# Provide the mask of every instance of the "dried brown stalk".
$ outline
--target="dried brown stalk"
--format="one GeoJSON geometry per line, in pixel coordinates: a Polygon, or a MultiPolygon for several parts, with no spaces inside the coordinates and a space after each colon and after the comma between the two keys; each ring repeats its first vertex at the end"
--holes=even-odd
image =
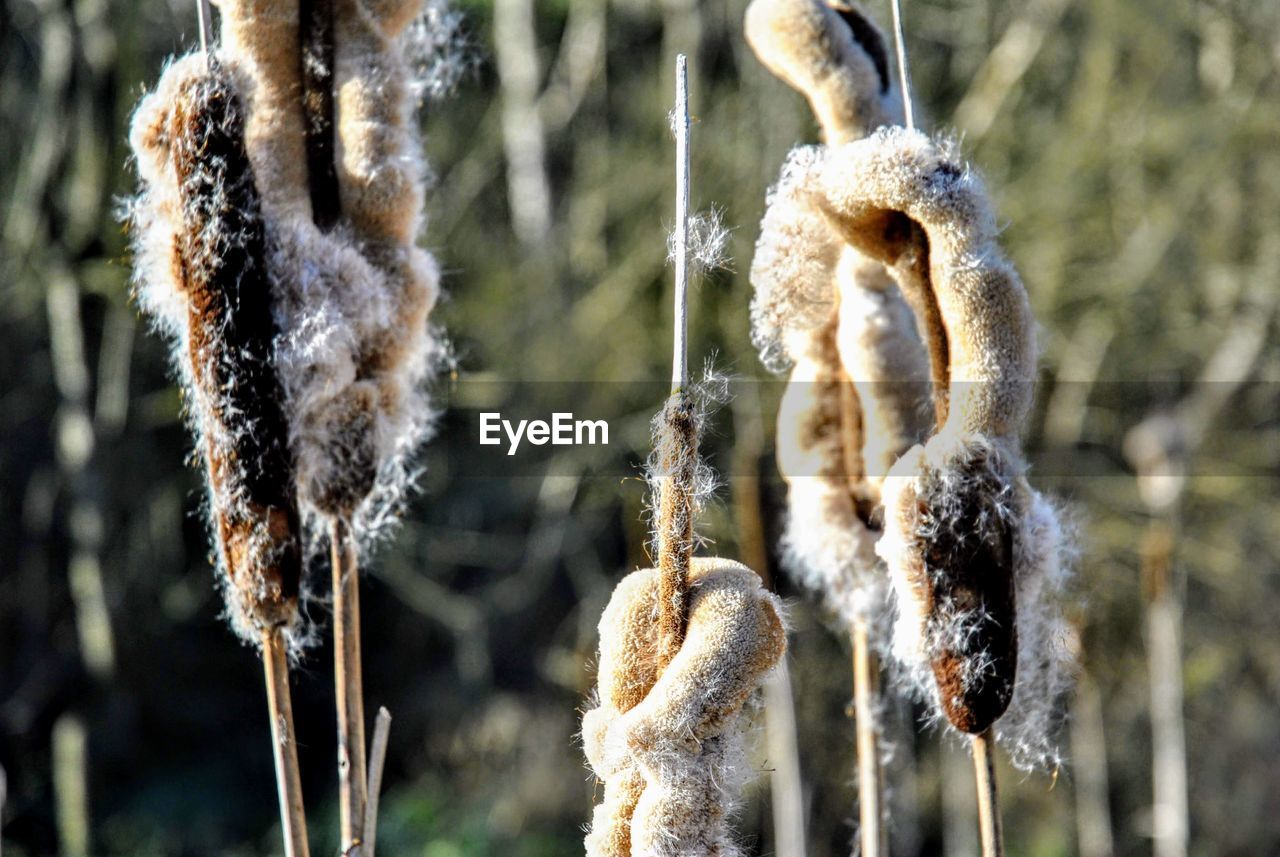
{"type": "Polygon", "coordinates": [[[362,857],[374,857],[375,854],[379,800],[392,716],[385,707],[380,707],[376,716],[370,752],[369,773],[367,788],[368,797],[365,817],[364,844],[362,850],[362,857]]]}
{"type": "Polygon", "coordinates": [[[307,830],[297,755],[288,673],[287,645],[280,628],[263,631],[262,652],[271,728],[273,761],[275,765],[280,812],[286,857],[309,857],[307,830]]]}
{"type": "Polygon", "coordinates": [[[335,697],[338,725],[338,764],[341,844],[344,853],[362,844],[366,806],[368,802],[361,655],[358,566],[354,542],[344,519],[336,517],[332,520],[330,533],[333,588],[335,697]]]}
{"type": "Polygon", "coordinates": [[[971,736],[976,782],[980,833],[983,857],[1004,857],[1004,848],[994,757],[992,752],[994,740],[991,730],[971,736]]]}
{"type": "Polygon", "coordinates": [[[857,754],[859,810],[861,854],[870,857],[887,853],[887,830],[883,802],[883,773],[881,765],[876,721],[878,662],[871,649],[868,625],[864,619],[854,623],[852,633],[856,745],[857,754]]]}

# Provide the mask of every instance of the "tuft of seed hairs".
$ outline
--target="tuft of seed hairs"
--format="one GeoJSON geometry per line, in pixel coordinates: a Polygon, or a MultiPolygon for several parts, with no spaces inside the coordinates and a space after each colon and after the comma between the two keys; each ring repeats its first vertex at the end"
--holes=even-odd
{"type": "MultiPolygon", "coordinates": [[[[784,165],[780,182],[771,190],[750,274],[755,291],[752,309],[753,335],[765,363],[776,371],[792,365],[790,379],[779,410],[777,440],[779,469],[788,482],[787,520],[782,542],[784,567],[803,584],[817,592],[845,630],[860,621],[883,627],[887,577],[872,548],[879,531],[872,518],[879,501],[879,485],[893,460],[924,435],[921,405],[929,390],[921,382],[924,354],[911,313],[882,265],[838,240],[810,189],[824,166],[827,145],[796,149],[784,165]]],[[[873,23],[856,8],[834,8],[816,0],[754,0],[745,14],[747,40],[765,67],[808,98],[828,146],[862,137],[893,116],[884,39],[873,23]]],[[[885,628],[875,627],[870,637],[878,646],[886,639],[885,628]]]]}
{"type": "Polygon", "coordinates": [[[786,634],[779,600],[762,588],[757,574],[739,563],[719,558],[693,558],[690,564],[687,630],[678,653],[663,670],[659,658],[660,570],[651,568],[634,572],[620,582],[601,618],[597,704],[584,715],[582,732],[586,757],[605,789],[585,841],[588,857],[685,857],[692,854],[732,857],[741,853],[727,824],[749,773],[743,749],[743,706],[786,651],[786,634]]]}
{"type": "MultiPolygon", "coordinates": [[[[702,276],[716,270],[728,270],[732,262],[728,249],[728,241],[732,231],[724,222],[724,212],[722,208],[714,206],[709,209],[692,214],[688,219],[687,258],[691,276],[702,276]]],[[[667,250],[668,264],[677,263],[676,234],[673,229],[668,235],[667,250]]]]}
{"type": "Polygon", "coordinates": [[[430,104],[452,96],[463,80],[477,73],[480,67],[480,55],[467,30],[465,16],[445,0],[426,0],[420,13],[400,36],[403,54],[411,70],[411,89],[417,102],[430,104]]]}
{"type": "Polygon", "coordinates": [[[134,119],[130,138],[137,157],[144,191],[129,211],[139,258],[137,289],[141,303],[157,317],[174,344],[174,356],[187,393],[187,411],[203,454],[220,583],[232,628],[248,643],[259,646],[266,631],[279,628],[296,644],[301,635],[298,604],[301,581],[301,529],[294,485],[295,466],[273,350],[278,333],[268,266],[268,241],[258,192],[244,144],[245,116],[239,97],[218,58],[187,57],[169,66],[156,93],[145,98],[134,119]]]}
{"type": "Polygon", "coordinates": [[[439,272],[434,258],[415,244],[421,228],[426,169],[415,128],[413,81],[403,51],[407,30],[420,12],[421,0],[335,0],[333,7],[333,66],[328,71],[335,91],[336,181],[341,210],[331,226],[312,206],[306,170],[308,139],[296,93],[301,88],[297,6],[261,0],[225,0],[221,7],[224,49],[250,104],[249,152],[255,171],[271,189],[263,201],[272,237],[271,268],[282,322],[276,353],[285,392],[303,511],[310,518],[345,517],[362,544],[369,544],[398,517],[415,474],[413,455],[431,432],[433,417],[425,387],[427,378],[447,355],[442,337],[427,321],[439,293],[439,272]]]}

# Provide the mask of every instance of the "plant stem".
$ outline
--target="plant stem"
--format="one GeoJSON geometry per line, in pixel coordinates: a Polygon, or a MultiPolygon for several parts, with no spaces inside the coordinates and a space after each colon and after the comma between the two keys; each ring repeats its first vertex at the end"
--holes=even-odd
{"type": "Polygon", "coordinates": [[[972,743],[982,851],[983,857],[1003,857],[1004,849],[993,750],[992,730],[988,729],[981,734],[972,736],[972,743]]]}
{"type": "Polygon", "coordinates": [[[389,735],[391,716],[385,707],[380,707],[376,716],[371,746],[367,792],[368,797],[365,818],[365,838],[362,857],[374,857],[375,853],[378,815],[378,805],[389,735]]]}
{"type": "Polygon", "coordinates": [[[336,516],[331,523],[331,555],[334,626],[335,692],[338,732],[338,761],[341,847],[344,854],[361,844],[367,796],[363,691],[361,658],[358,564],[346,522],[336,516]]]}
{"type": "Polygon", "coordinates": [[[677,145],[677,197],[676,201],[674,319],[672,393],[664,407],[658,439],[658,465],[660,469],[657,528],[659,583],[659,669],[665,668],[678,651],[683,641],[687,616],[688,577],[693,547],[693,496],[697,464],[697,433],[695,407],[688,393],[687,257],[689,178],[689,135],[687,61],[683,54],[677,57],[676,100],[673,124],[677,145]]]}
{"type": "Polygon", "coordinates": [[[263,660],[281,819],[286,857],[308,857],[309,853],[305,815],[297,756],[288,672],[287,654],[283,634],[278,628],[263,633],[263,660]]]}
{"type": "Polygon", "coordinates": [[[897,59],[902,99],[904,111],[905,127],[909,130],[914,130],[915,124],[907,53],[901,5],[901,0],[892,0],[891,4],[894,33],[895,50],[897,59]]]}
{"type": "Polygon", "coordinates": [[[860,836],[862,857],[877,857],[886,850],[882,787],[883,783],[876,725],[876,660],[870,648],[868,627],[865,619],[855,620],[852,635],[856,741],[859,787],[860,836]]]}

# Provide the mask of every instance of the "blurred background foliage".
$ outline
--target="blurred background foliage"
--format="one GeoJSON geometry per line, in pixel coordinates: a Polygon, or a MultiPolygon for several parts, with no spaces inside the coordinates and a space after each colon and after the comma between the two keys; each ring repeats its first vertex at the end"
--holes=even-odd
{"type": "MultiPolygon", "coordinates": [[[[1030,438],[1040,482],[1073,502],[1082,525],[1079,625],[1085,671],[1063,746],[1074,763],[1056,777],[1004,774],[1002,785],[1010,854],[1149,854],[1161,815],[1152,808],[1154,745],[1180,753],[1177,690],[1183,684],[1190,854],[1280,854],[1280,637],[1274,630],[1280,599],[1276,308],[1280,288],[1280,6],[1268,0],[911,0],[906,5],[916,95],[931,128],[955,132],[989,184],[1042,327],[1043,382],[1030,438]],[[1125,433],[1151,416],[1164,466],[1188,473],[1170,507],[1139,491],[1125,433]],[[1175,533],[1170,575],[1161,575],[1160,533],[1175,533]],[[1168,630],[1183,654],[1169,663],[1168,630]]],[[[219,622],[195,472],[165,352],[130,303],[128,243],[115,211],[134,186],[125,140],[128,113],[170,55],[194,44],[195,4],[154,0],[8,0],[0,10],[0,760],[8,779],[2,832],[6,854],[194,855],[276,853],[279,841],[259,667],[219,622]]],[[[450,297],[439,310],[459,353],[457,379],[438,384],[450,404],[536,411],[510,381],[580,381],[585,415],[620,381],[661,381],[669,373],[669,277],[664,259],[674,152],[666,126],[675,53],[694,58],[694,207],[722,206],[736,263],[700,286],[693,315],[695,355],[717,353],[719,368],[748,379],[766,377],[747,341],[747,270],[765,193],[789,147],[817,136],[805,104],[759,66],[740,38],[744,0],[473,0],[461,6],[476,62],[453,97],[427,105],[425,143],[436,172],[425,239],[445,266],[450,297]]],[[[585,466],[571,451],[513,479],[468,478],[465,457],[496,454],[456,440],[476,430],[462,409],[444,413],[418,499],[398,536],[369,563],[365,601],[366,696],[395,714],[379,841],[385,855],[576,854],[595,792],[574,734],[593,679],[594,627],[614,580],[644,561],[643,482],[616,476],[644,457],[654,400],[613,425],[612,467],[585,466]]],[[[773,578],[793,606],[792,668],[810,854],[847,854],[855,815],[847,644],[784,578],[773,578]]],[[[893,854],[974,855],[976,829],[968,764],[956,742],[912,727],[918,710],[891,709],[893,854]]],[[[773,545],[781,499],[769,442],[776,388],[749,385],[715,418],[714,463],[732,476],[704,526],[716,552],[751,558],[754,505],[773,545]]],[[[333,853],[336,810],[329,651],[317,648],[295,675],[302,762],[317,854],[333,853]]],[[[751,791],[739,825],[751,853],[775,854],[767,775],[751,791]]],[[[310,612],[325,620],[325,592],[318,591],[310,612]]]]}

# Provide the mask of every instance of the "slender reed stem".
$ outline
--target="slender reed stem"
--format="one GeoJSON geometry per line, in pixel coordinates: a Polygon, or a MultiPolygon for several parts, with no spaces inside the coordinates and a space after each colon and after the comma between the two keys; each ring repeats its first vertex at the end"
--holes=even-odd
{"type": "Polygon", "coordinates": [[[688,103],[687,57],[682,54],[677,56],[676,87],[676,103],[673,115],[672,127],[676,142],[676,173],[675,274],[675,299],[673,353],[673,392],[683,389],[688,384],[688,326],[687,322],[688,260],[688,217],[690,174],[690,129],[688,103]]]}
{"type": "Polygon", "coordinates": [[[210,0],[197,0],[197,12],[199,40],[202,52],[207,58],[209,54],[212,30],[212,16],[210,0]]]}
{"type": "Polygon", "coordinates": [[[689,135],[687,61],[683,54],[677,57],[676,102],[672,125],[677,141],[677,186],[675,240],[675,280],[672,394],[664,407],[658,439],[658,466],[660,470],[657,527],[660,614],[659,619],[659,668],[665,667],[679,650],[684,638],[687,615],[688,576],[693,547],[693,500],[697,463],[697,435],[695,409],[688,392],[687,285],[688,204],[689,192],[689,135]]]}
{"type": "Polygon", "coordinates": [[[362,857],[375,857],[379,799],[387,749],[391,722],[391,716],[385,707],[380,707],[376,715],[373,735],[371,745],[367,791],[368,799],[365,817],[365,836],[362,857]]]}
{"type": "Polygon", "coordinates": [[[895,46],[904,111],[905,127],[909,130],[915,130],[915,125],[907,53],[901,7],[901,0],[891,0],[895,46]]]}
{"type": "Polygon", "coordinates": [[[876,726],[877,667],[875,657],[871,650],[867,623],[863,618],[854,622],[852,635],[856,741],[858,773],[861,853],[863,857],[876,857],[887,852],[883,804],[883,782],[876,726]]]}
{"type": "Polygon", "coordinates": [[[283,634],[278,628],[264,633],[262,651],[281,819],[286,857],[309,857],[307,830],[298,763],[288,673],[287,653],[283,634]]]}
{"type": "Polygon", "coordinates": [[[971,736],[975,773],[981,842],[983,857],[1004,857],[1004,848],[993,751],[994,738],[989,728],[983,734],[971,736]]]}
{"type": "Polygon", "coordinates": [[[344,854],[361,844],[367,796],[363,691],[361,661],[358,566],[353,543],[344,521],[336,516],[331,523],[331,555],[334,625],[335,690],[338,730],[338,760],[341,846],[344,854]]]}

